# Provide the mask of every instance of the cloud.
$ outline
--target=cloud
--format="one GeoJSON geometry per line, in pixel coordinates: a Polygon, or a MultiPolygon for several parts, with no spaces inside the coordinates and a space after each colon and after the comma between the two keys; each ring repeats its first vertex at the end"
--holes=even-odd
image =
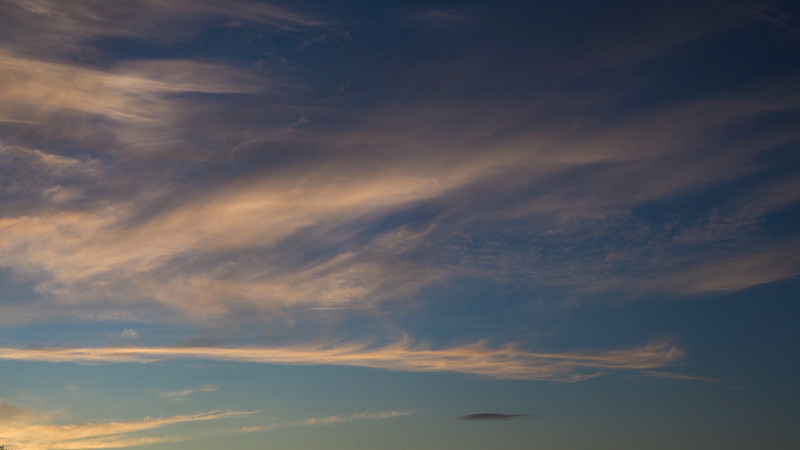
{"type": "MultiPolygon", "coordinates": [[[[574,22],[557,20],[521,30],[489,23],[510,10],[403,9],[406,18],[437,28],[435,33],[400,39],[415,45],[385,51],[398,23],[356,24],[353,33],[378,33],[388,39],[356,40],[331,52],[331,22],[260,2],[195,0],[21,1],[0,3],[0,128],[0,269],[25,281],[24,301],[0,299],[0,321],[87,319],[141,320],[217,326],[232,318],[294,324],[307,311],[343,311],[326,318],[334,329],[358,314],[374,314],[376,326],[399,326],[384,318],[388,309],[417,315],[409,305],[451,300],[465,280],[499,287],[481,306],[524,290],[514,305],[560,301],[534,290],[557,288],[587,298],[605,286],[645,298],[654,293],[688,296],[725,293],[798,276],[797,246],[789,239],[763,234],[765,217],[799,201],[798,181],[762,182],[778,164],[777,149],[797,144],[798,134],[787,116],[797,113],[797,98],[773,99],[720,86],[712,95],[695,95],[705,84],[722,85],[747,73],[749,85],[758,85],[761,74],[733,61],[688,82],[682,77],[697,70],[693,45],[705,43],[757,16],[791,31],[794,19],[770,8],[757,8],[745,19],[714,13],[716,2],[696,2],[684,8],[637,6],[637,14],[619,15],[615,8],[601,8],[599,20],[574,22]],[[291,48],[299,54],[282,60],[269,46],[291,48]],[[130,59],[153,49],[160,59],[130,59]],[[667,218],[647,218],[650,204],[667,218]],[[690,67],[672,63],[681,58],[694,61],[690,67]],[[196,50],[215,51],[198,60],[196,50]]],[[[327,364],[413,372],[450,372],[496,378],[573,382],[617,371],[676,379],[689,377],[660,370],[683,361],[685,351],[668,340],[614,350],[535,352],[524,344],[498,347],[482,342],[437,348],[406,341],[385,345],[339,343],[278,347],[210,347],[0,348],[0,359],[91,364],[134,363],[195,359],[272,364],[327,364]]],[[[134,445],[137,436],[87,437],[74,446],[134,445]]],[[[217,386],[191,386],[159,395],[179,402],[217,386]]],[[[364,413],[307,419],[308,425],[374,418],[364,413]]],[[[24,417],[13,407],[0,403],[0,417],[24,417]]],[[[130,327],[120,337],[136,342],[139,334],[130,327]]],[[[800,92],[792,82],[775,91],[800,92]]],[[[544,17],[557,7],[530,11],[544,17]]],[[[339,336],[343,331],[326,328],[321,334],[339,336]]],[[[399,27],[419,34],[423,27],[399,27]]],[[[463,328],[432,332],[471,332],[463,328]]]]}
{"type": "Polygon", "coordinates": [[[800,259],[797,255],[797,242],[787,242],[784,246],[751,253],[708,257],[698,262],[692,261],[685,267],[663,272],[657,276],[642,277],[638,279],[630,278],[614,278],[586,284],[586,292],[600,292],[604,291],[625,292],[624,297],[639,296],[651,293],[666,293],[688,296],[725,294],[755,287],[761,285],[794,278],[800,274],[800,259]]]}
{"type": "Polygon", "coordinates": [[[369,412],[365,412],[346,415],[338,415],[316,418],[311,418],[298,422],[284,425],[325,425],[341,423],[346,423],[364,420],[381,420],[407,416],[413,413],[406,411],[386,411],[377,413],[369,412]]]}
{"type": "Polygon", "coordinates": [[[312,261],[297,260],[302,254],[288,254],[281,248],[282,242],[297,233],[308,232],[304,248],[342,247],[353,232],[346,229],[355,221],[375,219],[410,204],[430,199],[492,171],[497,162],[479,160],[466,161],[441,174],[436,172],[446,161],[436,162],[421,172],[415,167],[382,167],[346,176],[325,165],[308,168],[302,178],[291,172],[257,180],[247,180],[183,202],[144,220],[138,218],[139,202],[116,202],[93,208],[2,219],[0,245],[6,252],[0,264],[22,269],[47,279],[39,287],[40,292],[75,301],[88,297],[112,299],[135,292],[142,298],[154,299],[176,309],[213,316],[226,311],[222,298],[267,310],[277,306],[304,303],[331,304],[370,301],[409,292],[442,276],[433,265],[417,266],[402,254],[413,249],[422,235],[408,229],[395,229],[376,237],[356,251],[343,251],[312,261]],[[246,248],[263,250],[257,272],[251,264],[240,264],[234,254],[246,248]],[[222,274],[207,271],[212,258],[233,254],[222,274]],[[198,268],[174,266],[171,261],[188,257],[206,263],[198,268]],[[209,308],[195,308],[198,299],[209,308]]]}
{"type": "Polygon", "coordinates": [[[526,414],[514,414],[492,413],[480,413],[474,414],[466,415],[458,417],[459,420],[470,421],[505,421],[517,419],[523,417],[530,417],[526,414]]]}
{"type": "Polygon", "coordinates": [[[157,418],[146,418],[142,420],[126,422],[115,422],[60,425],[39,424],[28,422],[17,422],[0,428],[0,440],[13,447],[35,450],[45,450],[111,448],[131,447],[140,445],[181,441],[185,438],[178,436],[129,436],[134,433],[152,432],[175,424],[204,422],[242,417],[253,413],[232,411],[211,411],[204,413],[157,418]]]}
{"type": "MultiPolygon", "coordinates": [[[[679,8],[668,8],[655,4],[615,4],[598,13],[597,21],[589,26],[580,26],[581,35],[575,39],[564,38],[569,43],[573,43],[575,47],[568,47],[563,52],[574,57],[575,70],[586,70],[590,68],[614,66],[629,71],[644,63],[660,58],[670,58],[670,50],[702,45],[750,24],[754,19],[729,7],[732,2],[713,2],[683,2],[679,8]]],[[[560,23],[562,27],[572,21],[572,17],[564,17],[560,23]]],[[[575,15],[570,9],[569,16],[575,15]]]]}
{"type": "Polygon", "coordinates": [[[93,40],[106,37],[129,38],[166,42],[183,40],[193,35],[203,24],[234,20],[245,23],[267,25],[276,30],[290,31],[311,27],[320,27],[325,25],[322,21],[269,4],[232,0],[223,5],[213,0],[177,0],[173,1],[151,0],[125,0],[109,3],[99,0],[83,0],[67,2],[55,2],[35,0],[18,1],[3,4],[3,14],[9,18],[0,34],[6,46],[25,53],[54,56],[62,52],[72,52],[87,46],[93,40]]]}
{"type": "Polygon", "coordinates": [[[413,414],[411,411],[407,411],[391,410],[392,411],[372,412],[369,411],[345,415],[335,415],[323,417],[314,417],[296,421],[278,422],[274,422],[264,425],[252,426],[248,426],[228,431],[242,433],[249,433],[266,431],[279,428],[290,427],[300,427],[307,426],[328,425],[354,422],[366,420],[384,420],[407,416],[413,414]]]}
{"type": "Polygon", "coordinates": [[[298,427],[340,424],[368,420],[372,421],[377,420],[384,420],[407,416],[413,413],[410,411],[406,411],[390,410],[392,411],[372,412],[369,411],[345,415],[335,415],[323,417],[314,417],[295,421],[277,422],[273,422],[265,425],[249,426],[228,430],[229,432],[244,433],[264,432],[275,429],[290,427],[298,427]]]}
{"type": "Polygon", "coordinates": [[[121,337],[135,341],[139,339],[139,334],[133,329],[126,329],[121,333],[121,337]]]}
{"type": "Polygon", "coordinates": [[[0,184],[0,197],[6,206],[1,216],[7,216],[24,211],[29,211],[45,205],[68,205],[76,202],[80,202],[95,191],[100,183],[105,168],[101,162],[96,159],[65,156],[22,146],[4,144],[0,139],[0,170],[13,170],[14,176],[4,177],[0,184]]]}
{"type": "Polygon", "coordinates": [[[654,341],[644,346],[594,352],[582,351],[558,353],[540,353],[523,350],[513,345],[491,348],[482,342],[440,349],[432,349],[415,346],[407,339],[399,342],[381,347],[351,344],[310,346],[300,345],[271,348],[247,347],[135,347],[67,348],[52,347],[31,349],[0,347],[0,359],[9,360],[55,362],[69,362],[85,364],[118,363],[150,363],[160,361],[193,359],[271,364],[306,365],[332,365],[366,367],[387,370],[415,372],[453,372],[505,379],[543,380],[561,382],[575,382],[616,371],[657,369],[678,363],[684,356],[684,351],[668,341],[654,341]]]}
{"type": "Polygon", "coordinates": [[[775,5],[772,5],[767,2],[742,1],[733,3],[735,7],[739,7],[751,14],[756,18],[786,31],[796,34],[800,34],[800,25],[797,17],[775,5]]]}
{"type": "MultiPolygon", "coordinates": [[[[407,416],[413,413],[406,411],[363,412],[351,414],[309,418],[297,421],[272,423],[258,426],[246,426],[234,429],[221,428],[215,429],[207,424],[203,432],[176,434],[164,434],[162,429],[175,425],[229,420],[253,415],[253,412],[228,411],[211,411],[203,413],[154,418],[123,422],[114,422],[55,425],[39,423],[43,420],[39,415],[20,407],[0,401],[0,441],[11,448],[17,448],[29,450],[70,450],[135,447],[163,443],[174,443],[195,440],[210,434],[234,432],[241,433],[261,432],[277,428],[339,424],[367,420],[383,420],[407,416]]],[[[210,386],[204,386],[201,390],[210,391],[210,386]]]]}
{"type": "Polygon", "coordinates": [[[645,370],[647,371],[642,371],[642,374],[652,377],[665,379],[669,379],[681,381],[692,381],[697,382],[716,383],[720,381],[720,380],[713,378],[706,377],[702,377],[679,373],[650,370],[645,370]]]}
{"type": "Polygon", "coordinates": [[[0,423],[9,423],[26,421],[35,417],[35,414],[31,411],[23,407],[10,403],[4,401],[0,398],[0,423]]]}
{"type": "Polygon", "coordinates": [[[412,10],[406,9],[403,13],[407,18],[417,23],[425,25],[434,26],[464,25],[473,24],[479,22],[476,18],[460,10],[454,9],[430,9],[412,10]]]}
{"type": "Polygon", "coordinates": [[[163,392],[159,393],[160,396],[170,399],[174,401],[184,401],[188,400],[188,397],[196,393],[205,393],[218,392],[220,389],[220,387],[212,384],[208,384],[199,388],[193,389],[185,389],[177,391],[163,392]]]}
{"type": "MultiPolygon", "coordinates": [[[[137,186],[136,178],[157,169],[145,164],[126,177],[118,168],[27,148],[14,150],[37,162],[46,156],[89,170],[67,189],[58,179],[48,179],[38,188],[64,197],[71,193],[81,207],[44,208],[0,220],[0,264],[37,279],[37,290],[54,305],[101,306],[109,313],[125,314],[124,305],[144,301],[152,307],[137,310],[160,315],[177,312],[190,320],[203,322],[240,310],[272,313],[299,305],[307,307],[371,307],[383,301],[408,297],[428,286],[474,276],[496,280],[509,275],[546,285],[576,283],[575,279],[607,278],[608,262],[594,261],[594,254],[564,251],[545,256],[539,247],[496,253],[491,240],[477,241],[469,236],[502,236],[508,223],[533,219],[535,226],[508,229],[520,239],[569,247],[579,239],[600,241],[621,237],[617,221],[638,204],[740,177],[755,170],[749,160],[762,144],[754,142],[726,154],[726,164],[708,164],[712,158],[684,142],[715,142],[718,131],[774,112],[775,106],[746,103],[691,102],[658,109],[594,130],[537,129],[486,140],[520,118],[506,117],[471,126],[475,111],[422,105],[407,111],[379,113],[357,129],[321,136],[318,143],[336,149],[335,158],[322,152],[314,160],[298,160],[276,170],[264,167],[237,181],[212,182],[188,196],[184,194],[201,180],[182,185],[172,182],[167,172],[156,190],[137,186]],[[421,225],[379,226],[388,216],[405,214],[421,204],[436,212],[421,225]],[[446,119],[462,124],[458,133],[437,125],[446,119]],[[568,271],[551,257],[570,255],[568,271]]],[[[101,79],[122,77],[145,97],[158,103],[169,89],[203,89],[222,92],[238,72],[224,68],[196,70],[177,62],[120,65],[122,75],[94,74],[101,79]],[[175,85],[154,76],[164,70],[175,85]]],[[[110,108],[108,114],[137,115],[138,93],[131,104],[110,108]]],[[[147,145],[133,127],[131,145],[147,145]]],[[[89,101],[75,101],[75,108],[99,109],[89,101]]],[[[173,129],[171,120],[157,120],[155,126],[173,129]]],[[[148,108],[142,106],[141,120],[149,127],[148,108]]],[[[652,261],[641,264],[659,270],[652,261]]]]}
{"type": "Polygon", "coordinates": [[[754,254],[723,258],[707,262],[691,269],[677,273],[658,283],[668,289],[685,294],[725,293],[737,291],[768,283],[795,277],[800,273],[800,258],[797,251],[797,245],[754,254]]]}
{"type": "MultiPolygon", "coordinates": [[[[697,253],[741,256],[764,243],[738,237],[756,234],[758,216],[720,215],[736,233],[737,248],[724,247],[731,238],[699,223],[682,230],[684,242],[663,240],[670,233],[632,219],[634,209],[644,204],[742,179],[762,169],[753,159],[765,151],[797,140],[797,131],[771,130],[748,139],[731,132],[796,108],[792,103],[754,101],[741,93],[640,107],[603,118],[590,112],[618,101],[601,89],[576,104],[564,101],[569,82],[552,87],[552,92],[534,92],[522,108],[500,95],[465,99],[437,96],[417,102],[388,102],[348,111],[298,79],[296,70],[269,76],[267,70],[178,57],[158,60],[111,60],[99,66],[93,60],[56,57],[46,49],[89,48],[104,36],[164,42],[188,37],[152,31],[160,23],[201,19],[256,23],[294,32],[305,27],[326,27],[323,21],[259,3],[232,2],[229,8],[210,1],[87,2],[32,2],[3,7],[25,27],[28,45],[14,35],[0,51],[0,119],[15,131],[1,147],[0,162],[11,175],[0,182],[0,194],[16,200],[0,220],[0,265],[32,281],[38,303],[1,306],[4,320],[52,316],[181,319],[206,325],[222,317],[274,318],[310,308],[378,309],[390,301],[409,300],[424,289],[469,278],[501,283],[513,280],[533,286],[576,286],[634,279],[630,285],[675,275],[675,268],[698,264],[697,253]],[[694,254],[684,253],[690,238],[703,242],[694,254]],[[327,126],[329,114],[335,114],[342,126],[327,126]]],[[[428,20],[458,22],[466,17],[462,10],[416,10],[428,20]]],[[[672,46],[703,33],[695,23],[668,39],[672,46]]],[[[693,288],[697,292],[737,290],[741,285],[693,288]]],[[[798,190],[782,189],[789,204],[798,190]]],[[[776,198],[765,191],[755,201],[776,198]]]]}
{"type": "Polygon", "coordinates": [[[185,60],[145,60],[121,62],[109,69],[98,69],[57,62],[48,62],[9,53],[0,49],[0,70],[3,82],[0,88],[0,98],[6,106],[0,116],[5,121],[18,122],[17,128],[22,136],[40,136],[44,133],[102,152],[149,151],[163,150],[188,139],[184,133],[189,121],[200,122],[215,103],[211,98],[199,99],[186,98],[186,94],[238,95],[263,93],[277,84],[249,71],[214,63],[185,60]]]}

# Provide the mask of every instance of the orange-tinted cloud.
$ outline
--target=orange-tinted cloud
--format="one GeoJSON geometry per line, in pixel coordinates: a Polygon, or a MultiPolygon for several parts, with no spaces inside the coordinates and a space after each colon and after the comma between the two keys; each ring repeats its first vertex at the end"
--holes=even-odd
{"type": "Polygon", "coordinates": [[[155,436],[129,436],[134,433],[151,432],[174,424],[213,421],[241,417],[252,413],[229,411],[213,411],[205,413],[157,418],[148,418],[136,421],[122,422],[93,423],[62,425],[37,424],[29,421],[6,421],[0,429],[0,440],[15,448],[35,450],[118,448],[149,444],[182,441],[184,437],[175,435],[155,436]]]}
{"type": "Polygon", "coordinates": [[[55,347],[28,349],[0,347],[0,359],[28,361],[69,362],[88,364],[107,363],[147,363],[183,359],[201,359],[223,361],[297,365],[331,365],[354,366],[409,372],[453,372],[508,379],[522,379],[573,382],[620,370],[657,369],[677,363],[684,357],[684,350],[667,341],[655,341],[643,346],[613,350],[590,352],[539,353],[524,350],[512,345],[492,349],[482,342],[461,346],[439,349],[421,348],[406,340],[397,343],[376,348],[363,345],[300,345],[270,348],[256,347],[134,347],[66,348],[55,347]]]}

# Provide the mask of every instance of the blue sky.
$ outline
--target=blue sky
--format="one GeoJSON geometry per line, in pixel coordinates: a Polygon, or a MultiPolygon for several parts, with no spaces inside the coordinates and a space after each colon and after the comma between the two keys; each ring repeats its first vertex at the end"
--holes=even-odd
{"type": "Polygon", "coordinates": [[[479,449],[798,448],[800,319],[800,9],[790,1],[560,2],[293,2],[186,0],[0,0],[0,442],[14,449],[315,449],[479,449]]]}

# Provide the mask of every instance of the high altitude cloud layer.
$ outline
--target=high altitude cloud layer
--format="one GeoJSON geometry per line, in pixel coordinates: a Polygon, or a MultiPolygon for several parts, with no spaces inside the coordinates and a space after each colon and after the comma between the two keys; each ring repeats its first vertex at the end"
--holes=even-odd
{"type": "MultiPolygon", "coordinates": [[[[145,363],[178,359],[197,359],[274,364],[354,366],[413,372],[435,372],[444,371],[511,379],[532,379],[558,381],[578,381],[618,370],[656,369],[677,363],[684,357],[684,350],[667,341],[658,341],[639,347],[593,352],[541,353],[526,351],[509,345],[501,348],[492,348],[480,343],[442,349],[429,349],[412,346],[408,341],[376,348],[360,345],[314,346],[287,346],[275,348],[234,347],[156,347],[56,348],[27,349],[0,347],[0,360],[93,363],[145,363]]],[[[167,394],[171,396],[189,395],[193,390],[167,394]]]]}
{"type": "MultiPolygon", "coordinates": [[[[467,4],[355,2],[271,2],[267,0],[0,0],[0,371],[15,369],[0,388],[0,442],[21,450],[115,448],[169,445],[226,434],[258,448],[260,433],[292,435],[292,428],[393,420],[420,411],[431,430],[468,440],[483,425],[453,424],[454,418],[489,421],[522,418],[528,393],[557,411],[546,417],[584,420],[595,411],[591,405],[576,415],[562,396],[615,387],[681,401],[651,404],[660,417],[729,397],[681,397],[689,384],[706,393],[735,381],[751,389],[746,367],[771,367],[766,359],[791,353],[791,344],[774,345],[757,326],[730,340],[737,323],[714,323],[710,311],[724,310],[740,321],[749,290],[768,283],[774,293],[800,276],[800,95],[797,20],[776,1],[595,2],[478,1],[467,4]],[[461,404],[439,402],[436,380],[443,380],[461,404]],[[374,377],[389,381],[376,393],[360,382],[374,377]],[[114,415],[97,418],[101,400],[114,415]],[[434,409],[450,426],[436,427],[434,409]]],[[[649,418],[624,410],[622,397],[616,412],[632,427],[649,418]]]]}
{"type": "Polygon", "coordinates": [[[229,1],[224,5],[212,0],[193,1],[127,0],[110,3],[93,0],[83,0],[71,2],[56,2],[45,0],[3,1],[4,12],[9,16],[2,31],[3,42],[21,52],[57,56],[63,52],[78,51],[86,47],[87,41],[105,37],[120,37],[160,41],[172,41],[185,39],[193,34],[200,24],[210,20],[220,24],[230,24],[235,20],[266,24],[277,29],[286,31],[323,25],[320,21],[273,5],[241,1],[229,1]]]}
{"type": "Polygon", "coordinates": [[[0,402],[0,439],[10,447],[34,450],[71,450],[140,447],[147,445],[184,442],[197,440],[218,434],[253,433],[266,431],[277,428],[328,425],[367,420],[383,420],[406,416],[412,413],[405,411],[362,412],[361,413],[316,417],[290,422],[271,421],[262,425],[230,427],[218,424],[245,418],[253,419],[256,412],[224,411],[212,411],[201,413],[163,417],[147,417],[141,420],[57,425],[47,424],[43,417],[37,418],[22,407],[0,402]],[[201,424],[209,421],[214,424],[205,424],[205,431],[174,431],[177,425],[201,424]]]}
{"type": "Polygon", "coordinates": [[[523,414],[490,413],[479,413],[475,414],[472,414],[461,416],[457,419],[467,421],[504,421],[517,419],[523,417],[527,417],[527,415],[523,414]]]}
{"type": "MultiPolygon", "coordinates": [[[[766,233],[771,218],[791,209],[800,199],[798,173],[778,168],[800,136],[791,121],[800,99],[774,90],[796,87],[795,80],[753,80],[745,86],[730,84],[703,95],[656,96],[658,80],[651,79],[653,61],[679,57],[680,49],[698,45],[710,36],[724,37],[757,20],[745,10],[720,7],[713,21],[684,20],[683,12],[670,10],[661,24],[671,32],[630,41],[642,29],[627,22],[594,49],[567,38],[557,52],[537,47],[502,74],[499,56],[516,49],[514,42],[501,50],[482,44],[440,55],[398,56],[399,61],[346,59],[330,64],[338,70],[321,70],[305,56],[322,48],[338,55],[359,44],[335,21],[258,2],[101,2],[87,0],[65,3],[38,1],[3,2],[2,7],[13,20],[1,33],[6,38],[0,49],[0,125],[0,200],[0,267],[25,290],[0,300],[0,324],[61,318],[169,321],[208,326],[233,318],[294,321],[299,312],[325,307],[379,314],[388,305],[418,304],[428,289],[447,289],[467,279],[530,290],[559,288],[560,297],[537,296],[539,303],[589,299],[607,291],[632,300],[654,293],[685,295],[732,292],[798,275],[798,238],[790,231],[766,233]],[[201,36],[208,40],[227,32],[251,45],[239,53],[195,55],[179,46],[201,36]],[[155,47],[163,52],[116,52],[119,42],[155,47]],[[376,95],[373,83],[389,83],[392,95],[376,95]],[[506,89],[522,80],[526,89],[511,93],[506,89]],[[403,77],[384,68],[403,64],[403,77]],[[537,71],[524,66],[535,56],[537,71]]],[[[492,27],[468,11],[428,10],[418,13],[403,11],[389,24],[420,40],[438,26],[454,32],[492,33],[492,27]]],[[[541,371],[532,355],[515,355],[526,361],[518,368],[520,378],[572,377],[575,361],[553,372],[541,371]]],[[[463,359],[448,370],[509,376],[493,365],[491,351],[476,352],[491,368],[463,359]]],[[[431,363],[412,351],[410,369],[427,369],[431,363]]],[[[369,366],[404,369],[400,363],[371,362],[369,366]]]]}
{"type": "MultiPolygon", "coordinates": [[[[793,177],[764,186],[764,196],[734,200],[721,211],[693,222],[653,226],[630,212],[639,205],[751,174],[756,170],[747,163],[763,145],[787,142],[794,135],[788,132],[731,152],[724,165],[711,165],[708,154],[680,146],[680,140],[716,139],[715,130],[772,113],[772,108],[736,104],[716,106],[689,104],[604,130],[566,136],[542,129],[540,143],[535,132],[480,144],[480,135],[448,143],[422,129],[410,142],[393,144],[403,156],[368,156],[360,150],[348,150],[333,159],[290,162],[278,171],[265,166],[262,174],[227,183],[214,180],[190,196],[181,195],[191,184],[170,182],[160,168],[153,173],[159,185],[139,185],[135,180],[151,170],[136,162],[134,173],[124,174],[116,161],[97,157],[67,156],[21,145],[5,145],[0,150],[8,167],[29,167],[34,179],[19,171],[6,185],[6,197],[30,204],[0,219],[1,265],[38,281],[37,291],[57,303],[103,299],[106,306],[140,299],[204,319],[240,306],[266,311],[298,304],[368,304],[412,294],[425,285],[474,276],[491,279],[522,275],[531,283],[572,285],[584,278],[600,282],[618,277],[682,277],[669,271],[695,255],[683,251],[692,247],[725,257],[728,264],[747,265],[759,240],[731,240],[753,234],[761,218],[797,201],[793,177]],[[497,252],[504,234],[524,237],[523,246],[497,252]],[[606,247],[579,253],[571,251],[579,242],[608,241],[606,247]],[[410,222],[387,229],[378,224],[396,215],[408,215],[410,222]],[[420,153],[421,148],[450,145],[437,154],[420,153]],[[676,143],[662,140],[650,146],[655,133],[664,133],[676,143]],[[537,243],[545,240],[559,252],[545,253],[537,243]],[[636,261],[644,274],[626,272],[636,261]],[[689,119],[697,122],[688,134],[682,130],[689,119]],[[535,227],[519,228],[522,220],[535,220],[535,227]],[[654,253],[664,255],[660,260],[644,260],[654,253]],[[674,117],[691,117],[672,125],[674,117]],[[427,218],[414,211],[424,206],[427,218]]],[[[339,149],[359,148],[377,139],[393,143],[395,131],[382,126],[350,136],[320,137],[339,149]]],[[[792,275],[798,269],[795,259],[778,258],[768,277],[737,277],[737,289],[792,275]]],[[[693,277],[707,277],[683,288],[664,288],[687,292],[710,290],[719,275],[700,268],[693,277]]],[[[124,123],[152,120],[144,108],[140,118],[125,118],[124,123]]],[[[119,106],[127,114],[136,114],[137,107],[119,106]]]]}
{"type": "Polygon", "coordinates": [[[146,418],[139,421],[95,423],[60,425],[43,424],[16,418],[0,421],[0,439],[14,447],[34,450],[122,448],[161,443],[179,442],[187,439],[187,436],[173,435],[141,435],[141,433],[150,433],[172,425],[220,420],[241,417],[252,413],[229,411],[213,411],[204,413],[156,418],[146,418]]]}

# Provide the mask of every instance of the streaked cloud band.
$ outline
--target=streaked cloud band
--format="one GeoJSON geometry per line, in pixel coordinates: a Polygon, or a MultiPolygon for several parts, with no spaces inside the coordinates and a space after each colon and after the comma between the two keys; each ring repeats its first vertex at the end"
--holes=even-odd
{"type": "Polygon", "coordinates": [[[407,372],[453,372],[505,379],[545,380],[563,382],[573,382],[620,370],[640,370],[661,368],[678,362],[685,354],[682,349],[666,340],[655,341],[643,346],[595,352],[580,351],[557,353],[540,353],[523,350],[514,345],[492,348],[481,342],[456,347],[433,349],[417,347],[406,340],[377,348],[371,348],[363,345],[262,347],[120,347],[84,348],[0,348],[0,359],[7,360],[53,362],[68,362],[86,364],[119,363],[147,363],[185,359],[193,359],[270,364],[303,365],[329,365],[352,366],[407,372]]]}
{"type": "Polygon", "coordinates": [[[118,448],[152,444],[184,441],[182,436],[135,436],[134,433],[151,432],[169,426],[184,423],[202,422],[240,417],[251,414],[250,412],[224,411],[211,411],[203,413],[156,418],[147,418],[135,421],[59,425],[45,424],[13,423],[14,426],[3,426],[0,430],[0,438],[16,447],[31,450],[118,448]]]}

